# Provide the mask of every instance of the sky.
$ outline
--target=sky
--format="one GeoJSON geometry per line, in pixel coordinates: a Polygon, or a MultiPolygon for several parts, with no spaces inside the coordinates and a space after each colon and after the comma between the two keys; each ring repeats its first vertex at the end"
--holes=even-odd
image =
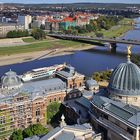
{"type": "Polygon", "coordinates": [[[32,3],[71,3],[86,2],[90,2],[105,3],[133,3],[131,4],[139,3],[140,5],[140,0],[0,0],[0,3],[27,3],[25,4],[32,3]]]}

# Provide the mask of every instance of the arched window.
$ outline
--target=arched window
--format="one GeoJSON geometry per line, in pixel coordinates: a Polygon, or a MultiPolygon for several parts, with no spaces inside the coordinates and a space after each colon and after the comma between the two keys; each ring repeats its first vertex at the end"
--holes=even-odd
{"type": "Polygon", "coordinates": [[[40,109],[39,107],[36,111],[36,116],[40,116],[40,109]]]}

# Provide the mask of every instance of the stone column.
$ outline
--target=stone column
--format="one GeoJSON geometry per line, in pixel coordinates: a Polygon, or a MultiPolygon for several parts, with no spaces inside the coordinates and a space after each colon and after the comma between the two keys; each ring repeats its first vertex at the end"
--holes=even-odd
{"type": "Polygon", "coordinates": [[[137,126],[136,133],[136,140],[140,140],[139,137],[139,126],[137,126]]]}

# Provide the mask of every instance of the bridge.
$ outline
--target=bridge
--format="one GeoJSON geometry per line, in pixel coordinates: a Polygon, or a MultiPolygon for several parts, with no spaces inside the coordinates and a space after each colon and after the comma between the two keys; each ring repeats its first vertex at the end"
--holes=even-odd
{"type": "Polygon", "coordinates": [[[88,41],[94,41],[105,42],[109,42],[110,44],[109,49],[110,47],[111,52],[116,52],[117,43],[131,45],[140,45],[140,41],[135,40],[131,40],[117,39],[102,38],[97,37],[83,36],[68,35],[63,34],[59,35],[61,34],[48,34],[48,36],[55,37],[55,38],[59,38],[69,40],[80,40],[78,41],[82,40],[85,41],[83,40],[88,41]]]}

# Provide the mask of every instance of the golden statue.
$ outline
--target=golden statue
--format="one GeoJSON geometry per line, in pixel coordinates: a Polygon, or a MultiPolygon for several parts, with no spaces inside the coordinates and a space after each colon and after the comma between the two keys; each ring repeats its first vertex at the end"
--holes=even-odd
{"type": "Polygon", "coordinates": [[[127,53],[128,61],[130,61],[131,53],[132,44],[131,46],[130,44],[127,48],[127,53]]]}

